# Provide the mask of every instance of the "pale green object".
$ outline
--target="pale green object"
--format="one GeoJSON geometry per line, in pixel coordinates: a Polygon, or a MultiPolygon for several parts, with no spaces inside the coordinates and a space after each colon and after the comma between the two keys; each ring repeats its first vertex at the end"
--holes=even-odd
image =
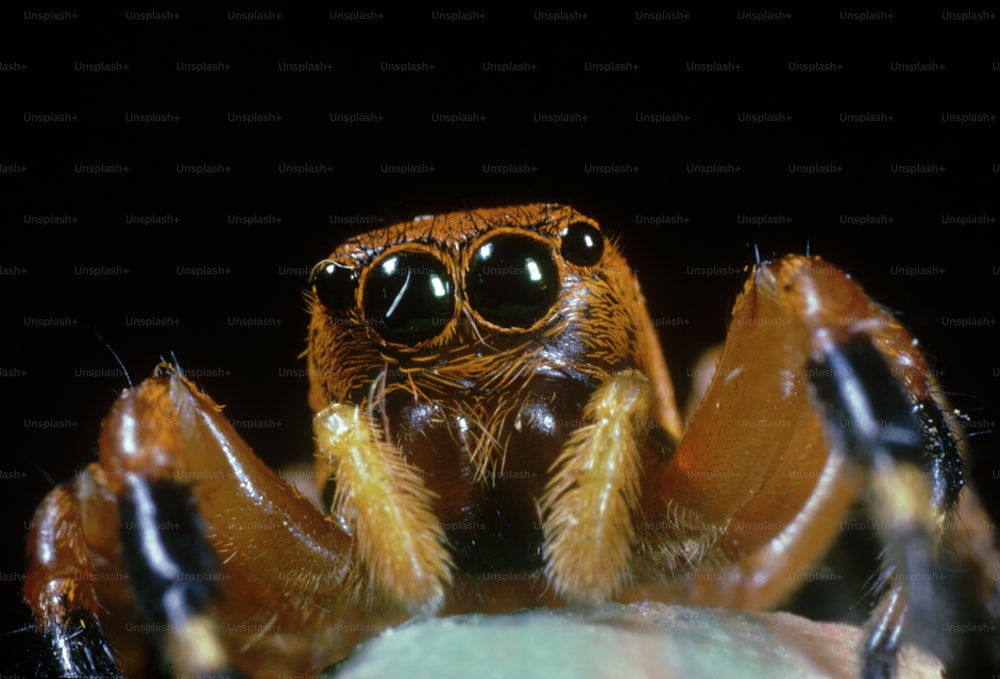
{"type": "MultiPolygon", "coordinates": [[[[693,608],[648,602],[633,605],[607,604],[589,613],[560,610],[535,610],[506,615],[471,615],[420,620],[390,630],[363,645],[353,656],[323,674],[324,679],[573,679],[624,677],[631,679],[682,677],[688,679],[728,677],[773,679],[821,676],[857,677],[856,649],[861,630],[847,625],[820,624],[785,613],[751,613],[729,609],[693,608]]],[[[909,649],[899,676],[940,676],[940,663],[909,649]]]]}

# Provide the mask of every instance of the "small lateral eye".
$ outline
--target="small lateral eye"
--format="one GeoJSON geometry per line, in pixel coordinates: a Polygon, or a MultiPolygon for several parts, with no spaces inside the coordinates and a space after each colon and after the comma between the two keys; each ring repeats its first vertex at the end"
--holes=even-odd
{"type": "Polygon", "coordinates": [[[389,342],[411,346],[434,337],[442,332],[454,314],[455,304],[452,281],[443,262],[430,253],[404,251],[391,254],[375,264],[366,276],[363,292],[363,307],[366,323],[372,326],[381,337],[389,342]]]}
{"type": "Polygon", "coordinates": [[[585,222],[574,222],[561,231],[561,254],[567,261],[580,266],[592,266],[599,262],[603,254],[604,246],[604,238],[600,231],[592,225],[585,222]]]}
{"type": "Polygon", "coordinates": [[[489,239],[476,250],[466,275],[466,287],[470,305],[486,320],[504,328],[528,328],[546,315],[558,299],[560,288],[560,273],[548,248],[537,240],[523,236],[504,234],[489,239]]]}
{"type": "Polygon", "coordinates": [[[354,268],[345,266],[330,260],[323,260],[313,268],[310,281],[317,297],[328,311],[333,312],[342,310],[350,306],[353,302],[355,290],[357,286],[357,276],[354,268]]]}

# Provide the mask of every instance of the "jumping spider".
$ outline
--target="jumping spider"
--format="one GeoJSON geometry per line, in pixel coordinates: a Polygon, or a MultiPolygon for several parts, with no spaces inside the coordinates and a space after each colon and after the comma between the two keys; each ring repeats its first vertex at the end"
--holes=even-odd
{"type": "Polygon", "coordinates": [[[846,274],[817,257],[791,255],[754,266],[733,311],[728,338],[691,418],[681,418],[656,332],[634,273],[595,221],[561,205],[530,205],[421,218],[352,238],[315,266],[311,279],[308,349],[318,485],[294,488],[256,458],[211,400],[171,365],[121,395],[103,423],[97,463],[51,492],[38,508],[29,540],[25,595],[60,673],[142,675],[157,652],[179,674],[315,674],[378,630],[418,615],[649,600],[763,610],[779,603],[828,548],[853,502],[862,498],[882,531],[885,589],[859,653],[865,677],[892,676],[903,640],[917,641],[948,659],[953,641],[930,625],[951,609],[953,586],[920,575],[966,568],[978,576],[968,588],[996,614],[997,584],[984,577],[1000,563],[993,534],[963,527],[984,524],[982,509],[964,482],[961,440],[915,342],[890,313],[870,300],[846,274]]]}

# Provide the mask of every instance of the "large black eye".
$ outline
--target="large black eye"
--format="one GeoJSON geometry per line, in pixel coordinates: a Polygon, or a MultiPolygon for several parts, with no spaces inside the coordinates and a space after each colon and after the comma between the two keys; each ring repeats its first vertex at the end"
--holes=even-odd
{"type": "Polygon", "coordinates": [[[354,294],[357,284],[357,277],[354,268],[344,266],[329,260],[325,260],[316,265],[311,275],[311,282],[318,299],[328,311],[335,312],[347,308],[353,301],[354,294]]]}
{"type": "Polygon", "coordinates": [[[452,318],[455,304],[451,281],[444,264],[430,253],[420,252],[401,252],[388,256],[377,263],[367,276],[363,293],[363,308],[366,319],[386,341],[400,344],[413,345],[436,336],[452,318]]]}
{"type": "Polygon", "coordinates": [[[546,315],[558,298],[560,279],[559,272],[547,247],[539,241],[523,236],[503,234],[484,242],[474,254],[466,278],[467,293],[472,307],[486,320],[499,326],[510,328],[527,328],[546,315]]]}
{"type": "Polygon", "coordinates": [[[603,236],[597,228],[585,222],[575,222],[561,231],[561,254],[569,262],[582,266],[591,266],[600,261],[604,247],[604,241],[603,236]]]}

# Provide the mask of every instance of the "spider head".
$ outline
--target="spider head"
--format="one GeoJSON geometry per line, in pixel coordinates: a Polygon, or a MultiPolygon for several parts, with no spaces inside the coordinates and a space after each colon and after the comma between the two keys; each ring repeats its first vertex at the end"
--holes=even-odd
{"type": "Polygon", "coordinates": [[[315,267],[312,278],[309,356],[312,406],[318,411],[332,403],[360,403],[407,461],[421,471],[426,486],[437,495],[436,512],[452,546],[459,569],[471,571],[541,566],[542,523],[537,501],[550,477],[550,469],[568,434],[581,425],[581,410],[595,388],[609,375],[636,366],[641,321],[635,307],[640,294],[630,269],[613,243],[605,237],[597,223],[567,207],[541,204],[421,218],[352,238],[315,267]]]}

